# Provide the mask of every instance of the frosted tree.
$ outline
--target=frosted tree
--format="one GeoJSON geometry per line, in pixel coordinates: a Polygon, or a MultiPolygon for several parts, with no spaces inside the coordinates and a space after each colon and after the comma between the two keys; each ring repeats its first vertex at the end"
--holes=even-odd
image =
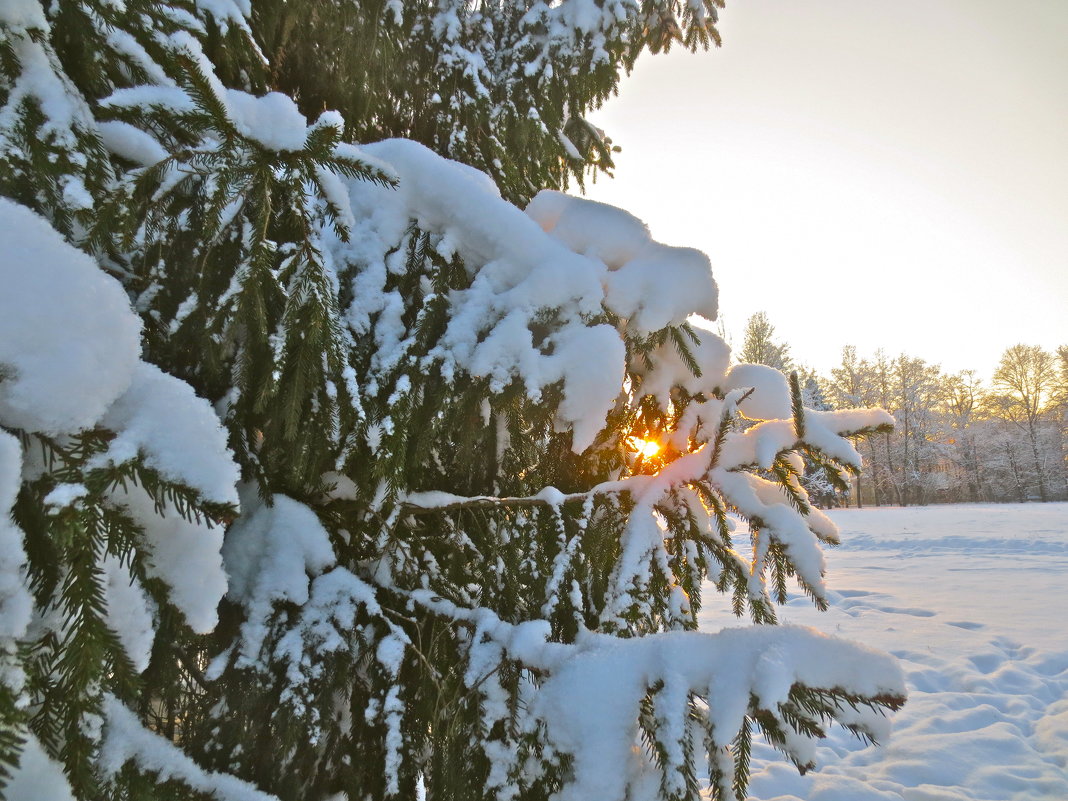
{"type": "MultiPolygon", "coordinates": [[[[826,725],[835,720],[865,739],[881,738],[904,695],[902,675],[888,656],[799,627],[767,625],[700,634],[695,623],[709,581],[738,615],[770,625],[793,580],[821,608],[828,604],[821,548],[838,535],[798,482],[806,458],[839,483],[861,466],[851,439],[890,427],[886,412],[806,410],[800,386],[765,364],[729,364],[729,349],[711,329],[719,298],[705,255],[661,244],[630,214],[549,190],[605,162],[604,136],[581,121],[643,50],[714,40],[714,3],[405,4],[309,5],[306,21],[279,4],[92,2],[51,5],[22,0],[2,9],[1,185],[12,244],[81,270],[9,299],[0,362],[0,503],[5,505],[4,659],[0,755],[12,771],[9,801],[33,780],[54,782],[56,798],[212,798],[224,801],[425,797],[432,799],[681,799],[745,797],[752,737],[760,734],[804,770],[826,725]],[[54,394],[83,411],[40,423],[50,392],[25,387],[34,375],[67,376],[54,394]],[[329,90],[337,63],[358,78],[329,90]],[[62,355],[51,361],[35,344],[55,339],[62,355]],[[387,133],[418,137],[359,144],[387,133]],[[87,342],[108,357],[80,358],[87,342]],[[297,67],[311,52],[324,69],[297,67]]],[[[29,286],[34,260],[13,249],[2,286],[29,286]]]]}
{"type": "Polygon", "coordinates": [[[1056,404],[1055,412],[1060,418],[1061,459],[1061,483],[1065,497],[1068,498],[1068,345],[1061,345],[1056,349],[1057,377],[1054,398],[1056,404]]]}
{"type": "Polygon", "coordinates": [[[623,71],[629,71],[642,51],[665,52],[675,44],[692,50],[721,42],[715,25],[724,0],[619,0],[548,3],[537,0],[437,0],[430,2],[315,0],[294,4],[279,0],[261,0],[253,6],[254,21],[278,87],[293,95],[304,113],[314,117],[324,108],[338,109],[346,118],[346,134],[362,142],[400,135],[420,142],[442,155],[473,165],[491,176],[506,199],[523,203],[543,188],[564,189],[571,178],[581,182],[590,169],[608,171],[612,166],[612,141],[585,117],[615,93],[623,71]]]}
{"type": "MultiPolygon", "coordinates": [[[[849,409],[877,406],[880,402],[874,380],[874,372],[868,360],[858,358],[855,346],[843,346],[840,364],[831,369],[828,385],[832,408],[849,409]]],[[[879,480],[881,463],[878,457],[876,438],[867,438],[863,443],[866,447],[866,475],[863,479],[859,474],[855,477],[856,487],[856,501],[858,508],[863,504],[865,481],[870,481],[871,501],[877,506],[881,504],[884,482],[879,480]]]]}
{"type": "Polygon", "coordinates": [[[1040,501],[1049,501],[1048,478],[1052,468],[1046,456],[1047,448],[1043,448],[1044,420],[1054,389],[1056,378],[1056,364],[1053,356],[1040,347],[1017,344],[1005,350],[993,377],[993,383],[998,394],[990,400],[1001,416],[1015,425],[1026,435],[1034,480],[1040,501]]]}
{"type": "Polygon", "coordinates": [[[985,498],[984,458],[980,448],[979,432],[976,425],[980,422],[985,393],[974,371],[968,370],[944,378],[943,413],[946,445],[944,451],[953,463],[956,469],[961,490],[958,495],[962,500],[979,501],[985,498]]]}
{"type": "Polygon", "coordinates": [[[1055,396],[1058,403],[1064,405],[1068,404],[1068,345],[1062,345],[1057,348],[1055,359],[1057,372],[1055,396]]]}
{"type": "Polygon", "coordinates": [[[793,363],[789,353],[789,345],[775,340],[775,330],[766,313],[761,311],[754,314],[748,320],[745,329],[742,348],[738,356],[743,362],[767,365],[783,372],[788,372],[793,369],[793,363]]]}
{"type": "Polygon", "coordinates": [[[927,502],[937,485],[932,465],[939,457],[934,442],[934,434],[938,424],[937,413],[943,397],[943,386],[939,366],[928,364],[922,359],[901,354],[891,362],[892,410],[898,423],[894,438],[897,449],[896,460],[897,468],[896,481],[900,502],[904,505],[927,502]]]}

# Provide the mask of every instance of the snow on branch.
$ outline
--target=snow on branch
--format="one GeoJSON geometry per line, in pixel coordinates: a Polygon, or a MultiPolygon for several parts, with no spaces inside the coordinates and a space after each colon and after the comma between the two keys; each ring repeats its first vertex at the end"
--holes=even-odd
{"type": "Polygon", "coordinates": [[[399,178],[395,190],[352,181],[349,186],[352,212],[359,221],[351,243],[337,243],[333,250],[337,262],[358,265],[347,322],[358,335],[374,325],[378,347],[374,359],[385,371],[395,366],[414,340],[398,318],[405,300],[388,288],[391,274],[401,272],[395,256],[413,224],[433,237],[435,251],[445,259],[459,258],[469,277],[469,285],[449,291],[449,313],[444,332],[422,360],[422,369],[435,365],[447,382],[460,373],[486,379],[495,394],[518,382],[536,403],[548,387],[559,384],[562,396],[557,411],[558,430],[572,429],[574,452],[582,452],[595,441],[620,394],[627,371],[626,338],[684,324],[692,314],[716,316],[717,291],[707,258],[695,250],[654,243],[643,223],[618,209],[549,191],[540,193],[524,212],[503,200],[486,175],[438,156],[414,142],[391,140],[363,147],[363,151],[391,165],[399,178]],[[611,316],[623,319],[620,325],[610,324],[611,316]],[[545,319],[554,321],[546,332],[545,319]]]}
{"type": "MultiPolygon", "coordinates": [[[[476,643],[491,639],[508,657],[541,676],[531,710],[554,745],[572,757],[572,777],[555,798],[564,801],[594,798],[609,800],[631,798],[654,762],[648,751],[635,763],[636,744],[641,742],[640,712],[647,696],[654,696],[665,720],[699,719],[707,749],[710,773],[729,799],[738,753],[732,746],[740,730],[754,724],[764,731],[770,742],[804,770],[814,765],[815,741],[824,735],[823,726],[833,718],[863,738],[879,741],[890,733],[885,711],[900,708],[905,696],[904,677],[891,656],[799,626],[762,626],[722,630],[716,633],[672,632],[627,639],[584,631],[574,644],[551,642],[549,622],[538,619],[510,625],[485,608],[466,609],[423,589],[404,594],[429,611],[474,629],[476,643]]],[[[662,732],[656,734],[670,767],[681,767],[686,760],[681,742],[664,741],[662,732]]]]}
{"type": "Polygon", "coordinates": [[[673,462],[656,475],[636,475],[600,483],[585,491],[564,493],[550,485],[533,495],[502,497],[485,495],[466,496],[440,491],[418,491],[405,493],[398,499],[401,515],[483,508],[559,507],[565,504],[586,502],[590,497],[627,492],[639,495],[661,495],[675,486],[702,480],[714,466],[726,472],[740,472],[755,468],[769,470],[778,458],[807,445],[859,467],[859,455],[854,459],[855,449],[843,438],[862,434],[893,423],[893,418],[881,410],[849,410],[848,419],[838,419],[839,412],[830,413],[807,411],[805,418],[819,427],[799,440],[790,420],[765,421],[747,430],[728,434],[728,445],[723,449],[722,464],[716,465],[706,458],[712,454],[703,447],[673,462]],[[704,454],[704,460],[696,458],[698,454],[704,454]]]}
{"type": "MultiPolygon", "coordinates": [[[[790,719],[797,711],[796,697],[814,689],[843,699],[868,698],[868,714],[857,715],[849,699],[828,709],[829,717],[841,717],[873,740],[888,735],[888,721],[878,712],[879,708],[895,709],[904,701],[904,679],[895,661],[887,655],[798,626],[761,626],[714,633],[673,632],[607,643],[593,636],[597,647],[581,648],[552,672],[542,685],[534,708],[554,743],[573,756],[574,778],[557,797],[562,801],[593,798],[622,800],[640,779],[633,766],[633,752],[640,735],[637,714],[645,696],[654,689],[675,708],[663,717],[685,721],[696,697],[708,703],[702,721],[707,733],[710,773],[729,789],[735,767],[730,742],[754,718],[766,729],[779,728],[786,736],[775,744],[800,766],[812,766],[816,739],[823,735],[818,718],[810,731],[800,731],[790,719]]],[[[669,751],[679,751],[680,743],[663,743],[669,751]]],[[[680,765],[681,754],[668,761],[680,765]]]]}
{"type": "MultiPolygon", "coordinates": [[[[625,631],[635,609],[648,612],[643,594],[655,575],[674,584],[666,542],[676,535],[664,516],[674,511],[682,519],[698,520],[723,567],[731,571],[744,570],[749,601],[767,611],[772,607],[767,584],[769,570],[776,580],[776,595],[782,600],[785,576],[792,575],[820,608],[826,607],[825,560],[820,543],[837,543],[839,533],[830,518],[810,504],[797,478],[801,453],[818,454],[849,469],[859,469],[860,457],[846,437],[892,425],[892,417],[880,410],[857,410],[847,416],[796,409],[795,419],[766,420],[741,431],[731,429],[737,410],[757,393],[769,391],[767,381],[756,386],[741,386],[728,392],[726,397],[699,404],[718,414],[718,420],[699,446],[668,461],[655,474],[637,474],[598,484],[585,491],[565,494],[550,486],[529,497],[460,496],[441,492],[415,492],[400,496],[394,520],[410,515],[449,514],[468,509],[499,510],[545,507],[562,514],[564,505],[586,504],[598,496],[626,496],[628,506],[619,539],[620,551],[612,570],[600,618],[604,625],[625,631]],[[713,521],[703,498],[711,498],[710,492],[719,496],[717,507],[734,511],[749,522],[754,541],[752,560],[742,557],[714,531],[713,521]],[[679,494],[683,487],[704,488],[704,493],[679,494]]],[[[670,606],[672,616],[683,621],[689,604],[683,592],[670,606]]],[[[556,565],[551,586],[556,587],[564,565],[556,565]]],[[[782,376],[771,388],[786,391],[782,376]]],[[[562,551],[560,559],[570,559],[570,551],[562,551]]],[[[760,619],[774,619],[770,611],[760,619]]]]}
{"type": "Polygon", "coordinates": [[[204,770],[170,741],[146,729],[131,711],[114,696],[105,695],[103,709],[105,724],[100,756],[100,765],[105,774],[115,775],[128,763],[133,764],[138,770],[154,774],[162,781],[178,781],[196,791],[210,796],[218,801],[278,801],[277,797],[259,790],[252,785],[233,776],[204,770]]]}

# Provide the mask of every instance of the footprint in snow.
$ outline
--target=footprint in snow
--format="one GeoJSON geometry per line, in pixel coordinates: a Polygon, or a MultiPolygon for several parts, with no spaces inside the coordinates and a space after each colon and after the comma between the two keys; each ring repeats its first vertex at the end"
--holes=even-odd
{"type": "Polygon", "coordinates": [[[875,595],[878,593],[862,590],[842,590],[837,593],[844,598],[855,598],[875,595]]]}
{"type": "Polygon", "coordinates": [[[977,670],[982,674],[987,675],[994,672],[1006,661],[1005,656],[998,654],[987,653],[969,656],[968,659],[977,670]]]}
{"type": "Polygon", "coordinates": [[[925,618],[930,617],[934,617],[936,613],[930,610],[915,608],[906,608],[887,606],[872,606],[875,610],[890,614],[899,614],[925,618]]]}

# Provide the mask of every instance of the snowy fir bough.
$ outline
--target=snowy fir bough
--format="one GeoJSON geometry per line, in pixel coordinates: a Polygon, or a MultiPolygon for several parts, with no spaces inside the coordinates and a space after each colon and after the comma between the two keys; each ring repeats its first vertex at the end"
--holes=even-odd
{"type": "Polygon", "coordinates": [[[703,253],[661,244],[629,213],[560,193],[569,179],[610,164],[608,140],[581,117],[607,97],[640,52],[715,42],[715,2],[376,3],[113,0],[9,0],[0,6],[0,756],[4,799],[354,800],[359,799],[681,799],[745,797],[751,737],[761,735],[805,770],[828,722],[879,740],[904,696],[902,676],[889,656],[774,620],[792,579],[821,607],[827,605],[822,548],[838,535],[799,482],[807,462],[837,487],[861,466],[852,439],[893,424],[884,412],[807,410],[797,381],[763,365],[736,364],[711,326],[719,294],[703,253]],[[706,581],[754,625],[710,634],[695,631],[706,581]],[[751,542],[741,551],[731,531],[745,521],[751,542]]]}

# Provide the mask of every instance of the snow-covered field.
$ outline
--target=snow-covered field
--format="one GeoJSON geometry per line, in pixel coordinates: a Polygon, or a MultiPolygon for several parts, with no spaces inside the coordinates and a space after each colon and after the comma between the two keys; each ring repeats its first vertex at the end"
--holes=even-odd
{"type": "MultiPolygon", "coordinates": [[[[884,747],[865,747],[840,728],[834,729],[820,752],[820,768],[803,777],[761,742],[750,793],[763,801],[1059,801],[1068,798],[1068,503],[1015,505],[966,505],[833,511],[832,516],[842,531],[842,546],[827,552],[832,609],[819,614],[804,597],[796,597],[780,612],[782,621],[808,625],[897,655],[908,677],[909,702],[894,718],[894,734],[884,747]]],[[[722,615],[722,600],[708,593],[701,625],[711,631],[733,619],[722,615]]]]}

